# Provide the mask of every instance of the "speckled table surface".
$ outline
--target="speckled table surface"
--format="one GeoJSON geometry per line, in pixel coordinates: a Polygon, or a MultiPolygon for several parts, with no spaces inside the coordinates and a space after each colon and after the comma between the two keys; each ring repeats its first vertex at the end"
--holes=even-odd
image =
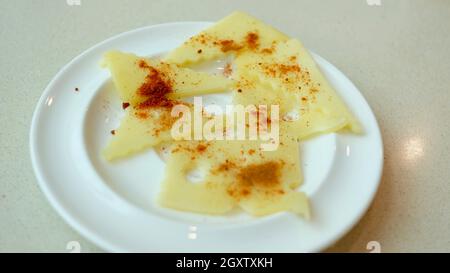
{"type": "Polygon", "coordinates": [[[84,252],[102,251],[69,227],[51,207],[38,187],[30,163],[28,137],[33,110],[46,85],[62,66],[87,48],[113,35],[142,26],[175,21],[214,21],[235,10],[245,10],[295,37],[299,37],[306,45],[341,69],[359,88],[373,109],[381,127],[385,152],[385,164],[381,185],[372,206],[359,223],[344,237],[326,251],[365,252],[368,241],[379,241],[382,252],[450,251],[450,185],[448,181],[450,156],[450,106],[450,1],[402,0],[365,0],[277,1],[276,6],[270,0],[248,1],[186,1],[176,0],[158,1],[80,0],[81,5],[67,5],[70,0],[0,1],[0,75],[1,79],[0,114],[1,127],[0,138],[2,145],[0,157],[0,251],[66,251],[67,241],[79,241],[84,252]]]}

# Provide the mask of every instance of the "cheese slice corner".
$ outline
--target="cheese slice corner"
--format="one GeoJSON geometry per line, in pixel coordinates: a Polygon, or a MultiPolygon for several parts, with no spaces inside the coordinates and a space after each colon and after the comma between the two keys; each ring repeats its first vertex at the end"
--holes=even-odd
{"type": "Polygon", "coordinates": [[[238,54],[241,52],[249,50],[255,51],[264,50],[270,50],[274,43],[287,40],[288,36],[272,27],[244,12],[236,11],[189,39],[180,46],[168,53],[164,60],[170,62],[179,64],[183,66],[224,57],[228,54],[238,54]]]}

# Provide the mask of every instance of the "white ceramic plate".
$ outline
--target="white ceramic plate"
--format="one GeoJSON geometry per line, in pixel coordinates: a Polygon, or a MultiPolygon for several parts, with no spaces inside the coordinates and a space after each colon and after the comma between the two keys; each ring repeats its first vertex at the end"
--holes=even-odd
{"type": "Polygon", "coordinates": [[[110,136],[110,131],[116,127],[123,112],[107,71],[101,69],[98,64],[104,51],[115,49],[131,52],[145,56],[159,55],[179,45],[187,38],[210,24],[202,22],[166,24],[142,28],[113,37],[89,49],[73,60],[60,71],[47,87],[37,106],[32,122],[30,139],[32,163],[40,186],[50,202],[66,221],[87,238],[107,251],[182,252],[312,252],[319,251],[332,244],[347,232],[362,216],[371,202],[377,190],[382,169],[383,154],[381,137],[375,117],[364,98],[352,83],[339,70],[322,58],[313,54],[323,72],[364,126],[365,134],[361,136],[346,134],[333,134],[325,135],[303,143],[300,152],[306,183],[300,188],[310,196],[313,217],[310,222],[289,213],[282,213],[260,218],[253,217],[240,213],[219,217],[215,217],[175,211],[158,207],[154,202],[163,173],[164,163],[153,150],[114,164],[107,163],[98,155],[110,136]]]}

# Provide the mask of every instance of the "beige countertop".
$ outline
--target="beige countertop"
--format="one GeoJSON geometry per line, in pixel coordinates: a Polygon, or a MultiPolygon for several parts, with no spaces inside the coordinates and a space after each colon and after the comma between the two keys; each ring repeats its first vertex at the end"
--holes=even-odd
{"type": "Polygon", "coordinates": [[[8,1],[0,0],[0,75],[1,79],[0,116],[1,125],[0,138],[2,145],[0,161],[0,251],[65,251],[68,241],[79,241],[83,252],[102,251],[72,230],[51,207],[38,187],[30,163],[28,138],[32,114],[38,99],[51,79],[63,65],[89,47],[113,35],[142,26],[175,21],[215,21],[235,10],[243,10],[302,40],[306,45],[341,69],[359,88],[373,109],[380,125],[384,141],[385,163],[381,185],[372,206],[356,227],[328,251],[365,252],[368,241],[379,241],[382,252],[450,251],[450,185],[449,181],[450,143],[450,1],[380,0],[381,5],[369,5],[366,0],[280,1],[232,1],[228,0],[210,1],[159,1],[81,0],[81,5],[69,6],[65,0],[8,1]]]}

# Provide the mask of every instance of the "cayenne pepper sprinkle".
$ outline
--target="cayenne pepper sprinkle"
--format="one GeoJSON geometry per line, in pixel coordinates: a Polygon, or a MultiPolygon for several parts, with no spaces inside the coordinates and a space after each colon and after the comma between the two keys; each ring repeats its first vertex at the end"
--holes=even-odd
{"type": "Polygon", "coordinates": [[[147,69],[149,73],[148,74],[145,79],[145,82],[138,88],[137,93],[140,96],[146,99],[137,106],[141,109],[152,107],[170,107],[174,104],[171,100],[166,97],[168,93],[172,93],[172,85],[170,81],[164,78],[164,74],[159,71],[153,67],[148,65],[145,60],[141,60],[137,63],[140,68],[147,69]]]}
{"type": "Polygon", "coordinates": [[[253,32],[249,32],[246,37],[246,41],[248,48],[253,49],[257,49],[259,46],[259,38],[258,34],[253,32]]]}
{"type": "Polygon", "coordinates": [[[275,49],[269,48],[265,48],[261,50],[261,53],[266,54],[272,54],[274,50],[275,49]]]}
{"type": "Polygon", "coordinates": [[[143,119],[147,119],[149,116],[147,112],[144,112],[138,111],[136,112],[135,113],[135,114],[138,118],[143,119]]]}

